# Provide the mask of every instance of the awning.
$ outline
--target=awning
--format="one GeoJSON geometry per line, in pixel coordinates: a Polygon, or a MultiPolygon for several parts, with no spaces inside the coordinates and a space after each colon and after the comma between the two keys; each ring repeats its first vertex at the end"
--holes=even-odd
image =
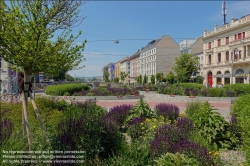
{"type": "Polygon", "coordinates": [[[224,76],[222,74],[218,74],[213,76],[216,78],[222,78],[224,76]]]}
{"type": "Polygon", "coordinates": [[[224,74],[224,78],[230,78],[231,76],[231,74],[224,74]]]}

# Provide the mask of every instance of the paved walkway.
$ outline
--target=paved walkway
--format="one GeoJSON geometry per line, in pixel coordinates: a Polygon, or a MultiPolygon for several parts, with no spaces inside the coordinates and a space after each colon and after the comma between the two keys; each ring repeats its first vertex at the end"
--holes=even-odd
{"type": "MultiPolygon", "coordinates": [[[[168,99],[168,100],[161,98],[157,97],[156,98],[154,94],[144,94],[144,99],[149,105],[152,109],[154,108],[156,104],[161,103],[168,103],[177,105],[180,109],[180,111],[181,113],[185,111],[187,104],[192,101],[195,101],[195,99],[185,100],[180,101],[179,99],[177,100],[174,98],[168,99]]],[[[229,120],[230,112],[231,102],[221,101],[208,101],[217,111],[218,112],[228,121],[229,120]]],[[[117,105],[126,104],[130,104],[135,105],[139,99],[130,99],[126,100],[97,100],[97,104],[101,106],[106,108],[108,110],[113,107],[117,105]]],[[[42,93],[38,94],[41,95],[45,95],[42,93]]]]}
{"type": "MultiPolygon", "coordinates": [[[[160,98],[155,98],[155,95],[153,94],[146,94],[144,99],[149,105],[152,109],[159,103],[168,103],[177,105],[180,109],[181,114],[183,112],[184,112],[188,103],[196,100],[185,100],[181,101],[179,100],[175,100],[175,98],[168,100],[160,98]]],[[[217,111],[218,112],[228,121],[229,120],[230,112],[231,102],[217,101],[208,101],[217,111]]],[[[113,107],[117,105],[126,104],[130,104],[135,105],[139,99],[132,99],[128,100],[98,100],[97,103],[99,105],[106,108],[108,110],[113,107]]]]}

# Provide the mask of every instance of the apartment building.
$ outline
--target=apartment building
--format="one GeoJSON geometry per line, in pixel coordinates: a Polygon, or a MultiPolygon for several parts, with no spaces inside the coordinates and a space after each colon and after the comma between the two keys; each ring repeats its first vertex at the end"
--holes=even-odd
{"type": "Polygon", "coordinates": [[[250,83],[249,74],[250,76],[250,18],[250,14],[237,19],[232,18],[231,22],[220,27],[216,25],[212,31],[208,31],[204,30],[203,39],[204,58],[203,73],[205,77],[204,83],[211,87],[216,87],[220,85],[240,83],[250,83]]]}
{"type": "Polygon", "coordinates": [[[136,79],[140,74],[140,49],[135,53],[133,53],[135,54],[131,56],[130,61],[130,83],[134,83],[132,84],[136,83],[136,79]]]}
{"type": "Polygon", "coordinates": [[[117,79],[118,77],[120,81],[120,61],[118,61],[115,65],[115,76],[117,79]]]}
{"type": "Polygon", "coordinates": [[[151,79],[150,79],[152,75],[156,75],[158,73],[162,73],[165,75],[169,73],[172,69],[172,68],[175,63],[175,58],[179,56],[180,56],[180,47],[178,43],[173,39],[169,36],[164,36],[158,39],[154,40],[153,40],[146,45],[146,46],[141,49],[140,54],[140,73],[143,77],[145,74],[148,78],[148,82],[151,82],[151,79]]]}
{"type": "Polygon", "coordinates": [[[190,54],[192,54],[194,56],[198,57],[200,67],[200,71],[199,69],[198,73],[196,73],[196,76],[202,76],[203,78],[203,61],[204,57],[203,50],[203,41],[202,37],[200,37],[196,39],[194,43],[190,46],[190,54]]]}
{"type": "MultiPolygon", "coordinates": [[[[125,78],[124,83],[130,83],[130,57],[126,57],[120,61],[120,71],[122,72],[124,72],[129,75],[125,78]]],[[[122,82],[121,80],[120,82],[122,82]]]]}
{"type": "Polygon", "coordinates": [[[12,70],[13,69],[11,69],[7,67],[11,65],[7,62],[1,57],[0,58],[0,92],[3,93],[18,93],[17,80],[17,72],[12,70]]]}

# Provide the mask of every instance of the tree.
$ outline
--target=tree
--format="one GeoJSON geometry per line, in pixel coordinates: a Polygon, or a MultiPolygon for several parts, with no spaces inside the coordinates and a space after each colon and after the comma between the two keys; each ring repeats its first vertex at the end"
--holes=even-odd
{"type": "Polygon", "coordinates": [[[77,67],[83,60],[82,52],[84,49],[86,41],[79,45],[72,45],[81,33],[75,36],[71,35],[71,28],[79,25],[83,20],[85,18],[79,15],[79,7],[85,3],[82,1],[75,1],[71,0],[65,1],[56,0],[52,1],[34,0],[33,1],[25,0],[15,1],[17,0],[11,0],[9,6],[2,1],[0,5],[0,13],[1,15],[0,24],[3,30],[0,31],[0,54],[3,59],[12,64],[13,69],[21,70],[24,74],[24,89],[21,93],[23,102],[24,127],[27,137],[30,150],[32,145],[31,140],[30,131],[28,119],[27,108],[28,94],[32,100],[32,96],[29,91],[30,76],[42,71],[51,74],[62,72],[61,70],[66,66],[66,68],[63,72],[74,68],[77,69],[77,67]],[[54,42],[52,39],[57,32],[57,37],[54,42]],[[5,12],[4,7],[9,12],[5,12]]]}
{"type": "Polygon", "coordinates": [[[124,81],[128,75],[128,73],[122,72],[120,72],[120,75],[121,79],[123,82],[124,84],[124,81]]]}
{"type": "Polygon", "coordinates": [[[66,74],[65,73],[66,80],[69,81],[74,81],[74,77],[70,76],[72,75],[66,74]]]}
{"type": "Polygon", "coordinates": [[[158,83],[163,81],[162,80],[163,73],[157,73],[156,75],[156,79],[158,83]]]}
{"type": "Polygon", "coordinates": [[[147,77],[145,73],[143,80],[143,84],[146,84],[147,82],[147,77]]]}
{"type": "Polygon", "coordinates": [[[136,80],[138,84],[142,84],[142,75],[139,75],[136,79],[136,80]]]}
{"type": "Polygon", "coordinates": [[[169,84],[173,84],[175,80],[175,76],[171,70],[169,73],[169,74],[166,75],[166,80],[168,83],[169,84]]]}
{"type": "Polygon", "coordinates": [[[176,58],[175,62],[175,66],[174,64],[173,69],[177,75],[178,80],[181,82],[186,82],[191,79],[190,78],[192,74],[192,73],[196,73],[200,70],[198,57],[194,56],[191,54],[182,54],[181,56],[176,58]]]}
{"type": "Polygon", "coordinates": [[[119,78],[117,76],[115,79],[114,77],[114,82],[117,83],[119,83],[119,78]]]}
{"type": "Polygon", "coordinates": [[[109,72],[105,71],[104,74],[104,82],[110,82],[109,76],[110,76],[109,72]]]}
{"type": "Polygon", "coordinates": [[[155,84],[155,75],[152,75],[151,78],[151,83],[154,84],[155,84]]]}

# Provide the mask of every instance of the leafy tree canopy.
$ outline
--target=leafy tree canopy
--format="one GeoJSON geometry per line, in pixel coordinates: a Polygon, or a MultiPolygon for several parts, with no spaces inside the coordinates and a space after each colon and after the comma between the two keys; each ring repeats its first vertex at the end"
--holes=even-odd
{"type": "Polygon", "coordinates": [[[177,75],[177,79],[181,82],[185,82],[189,80],[193,72],[195,75],[199,70],[200,69],[199,64],[198,57],[194,56],[191,54],[182,54],[181,56],[176,58],[175,62],[175,66],[174,64],[173,69],[177,75]]]}

